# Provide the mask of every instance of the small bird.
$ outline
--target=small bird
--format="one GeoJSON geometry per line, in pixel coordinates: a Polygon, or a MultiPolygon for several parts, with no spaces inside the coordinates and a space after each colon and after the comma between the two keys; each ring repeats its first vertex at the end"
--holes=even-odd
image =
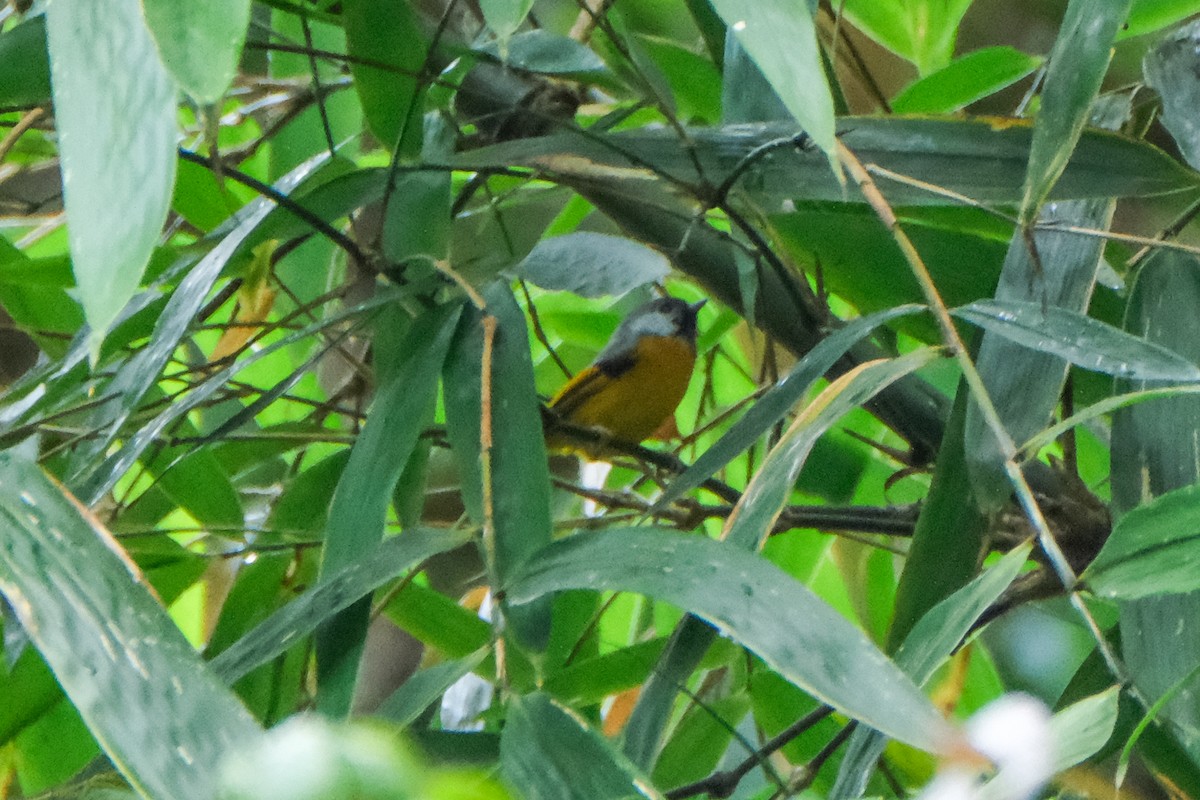
{"type": "Polygon", "coordinates": [[[547,418],[548,446],[553,449],[574,449],[592,453],[604,448],[584,445],[564,432],[553,432],[554,423],[564,423],[575,428],[594,429],[604,438],[628,444],[637,444],[655,432],[672,416],[688,387],[696,359],[697,313],[706,300],[690,304],[672,296],[651,300],[634,311],[620,324],[593,363],[573,377],[550,401],[547,418]]]}

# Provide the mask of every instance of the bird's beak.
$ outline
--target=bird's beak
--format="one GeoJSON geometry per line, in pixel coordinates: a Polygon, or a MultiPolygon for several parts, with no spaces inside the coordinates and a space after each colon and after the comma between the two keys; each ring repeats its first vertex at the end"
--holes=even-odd
{"type": "Polygon", "coordinates": [[[694,316],[707,302],[707,299],[702,299],[688,306],[688,307],[694,316]]]}

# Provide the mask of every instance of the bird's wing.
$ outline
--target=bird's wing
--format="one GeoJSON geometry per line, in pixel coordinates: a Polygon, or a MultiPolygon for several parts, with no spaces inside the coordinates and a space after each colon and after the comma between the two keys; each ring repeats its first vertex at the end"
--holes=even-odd
{"type": "Polygon", "coordinates": [[[550,402],[550,409],[562,419],[567,420],[591,398],[604,388],[611,379],[604,371],[593,364],[580,372],[566,384],[550,402]]]}

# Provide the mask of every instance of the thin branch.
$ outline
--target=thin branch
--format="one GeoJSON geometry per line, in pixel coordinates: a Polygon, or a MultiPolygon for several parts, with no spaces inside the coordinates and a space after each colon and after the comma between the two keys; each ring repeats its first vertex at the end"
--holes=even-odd
{"type": "MultiPolygon", "coordinates": [[[[369,269],[373,262],[352,239],[291,198],[269,185],[231,166],[222,166],[222,174],[270,199],[280,206],[301,219],[342,249],[362,267],[369,269]]],[[[215,167],[209,158],[181,147],[178,151],[180,158],[215,171],[215,167]]]]}
{"type": "Polygon", "coordinates": [[[669,791],[665,795],[668,800],[681,800],[703,794],[716,798],[724,798],[730,796],[740,782],[756,765],[765,764],[768,756],[780,749],[830,715],[834,709],[828,706],[821,706],[808,714],[765,743],[749,757],[732,769],[714,773],[701,780],[669,791]]]}

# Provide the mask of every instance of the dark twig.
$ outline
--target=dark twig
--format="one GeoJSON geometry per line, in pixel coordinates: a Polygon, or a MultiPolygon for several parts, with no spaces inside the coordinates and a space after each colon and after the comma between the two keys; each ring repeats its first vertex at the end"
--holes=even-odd
{"type": "Polygon", "coordinates": [[[678,800],[704,794],[714,798],[724,798],[730,796],[744,777],[756,766],[766,763],[767,757],[781,748],[831,714],[833,710],[830,706],[821,706],[808,714],[765,743],[745,760],[732,769],[716,772],[699,781],[669,791],[664,795],[670,800],[678,800]]]}
{"type": "Polygon", "coordinates": [[[337,154],[331,126],[326,107],[322,97],[323,91],[316,55],[313,50],[314,43],[310,24],[307,17],[301,16],[300,20],[305,42],[313,84],[313,93],[317,99],[317,105],[328,152],[331,157],[337,154]]]}
{"type": "MultiPolygon", "coordinates": [[[[269,185],[239,170],[229,166],[223,166],[222,174],[270,199],[280,206],[301,219],[342,249],[361,266],[369,269],[372,261],[360,247],[349,237],[291,198],[269,185]]],[[[214,165],[206,156],[179,147],[179,156],[184,160],[215,170],[214,165]]]]}

